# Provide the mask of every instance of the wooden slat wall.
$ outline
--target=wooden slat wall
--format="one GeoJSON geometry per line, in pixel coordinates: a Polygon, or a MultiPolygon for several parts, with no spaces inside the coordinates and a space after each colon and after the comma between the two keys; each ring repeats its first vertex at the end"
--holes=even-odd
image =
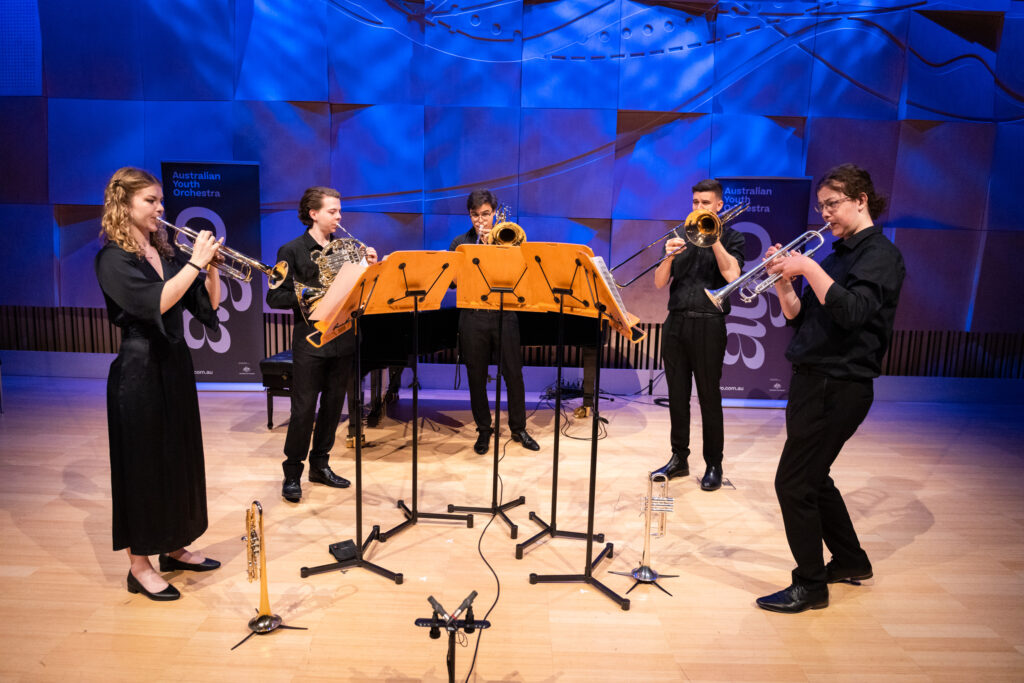
{"type": "MultiPolygon", "coordinates": [[[[1023,379],[1024,375],[1024,333],[982,333],[976,332],[899,330],[894,333],[882,370],[884,375],[1023,379]]],[[[0,349],[17,350],[110,353],[116,352],[121,338],[119,329],[109,323],[105,309],[0,306],[0,349]]],[[[662,369],[660,352],[661,324],[640,324],[647,335],[639,344],[631,344],[617,334],[611,334],[601,353],[601,368],[627,368],[658,371],[662,369]]],[[[264,314],[264,355],[269,356],[290,348],[291,314],[264,314]]],[[[533,366],[554,366],[556,347],[524,347],[524,363],[533,366]]],[[[421,362],[454,363],[457,357],[454,349],[421,356],[421,362]]],[[[583,361],[579,348],[571,347],[565,351],[565,366],[580,367],[583,361]]]]}

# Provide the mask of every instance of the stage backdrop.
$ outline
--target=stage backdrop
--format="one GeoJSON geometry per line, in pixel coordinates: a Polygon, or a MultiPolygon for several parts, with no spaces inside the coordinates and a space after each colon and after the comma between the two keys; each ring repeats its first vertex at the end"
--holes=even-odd
{"type": "MultiPolygon", "coordinates": [[[[773,287],[768,294],[759,296],[749,303],[744,303],[737,292],[730,297],[732,308],[727,320],[727,345],[721,384],[723,398],[784,399],[788,394],[791,366],[783,355],[792,333],[787,326],[773,287]]],[[[810,180],[805,178],[722,178],[725,204],[727,208],[749,199],[749,208],[729,225],[744,234],[746,240],[744,274],[758,265],[770,245],[777,243],[786,244],[805,231],[810,191],[810,180]]],[[[820,260],[829,249],[823,247],[815,256],[820,260]]]]}
{"type": "MultiPolygon", "coordinates": [[[[259,165],[248,163],[161,162],[165,203],[165,217],[169,222],[196,230],[210,230],[230,248],[250,256],[260,254],[259,165]]],[[[197,381],[240,382],[259,382],[259,361],[263,356],[262,272],[252,271],[252,281],[247,283],[222,275],[222,295],[218,313],[220,330],[213,333],[185,312],[186,340],[192,352],[197,381]]]]}

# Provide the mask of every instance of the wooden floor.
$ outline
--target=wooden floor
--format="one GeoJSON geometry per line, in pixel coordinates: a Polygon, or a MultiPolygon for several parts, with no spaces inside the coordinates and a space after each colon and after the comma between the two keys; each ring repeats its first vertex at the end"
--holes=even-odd
{"type": "MultiPolygon", "coordinates": [[[[300,578],[299,567],[328,562],[327,544],[355,537],[354,493],[306,484],[300,505],[279,498],[285,425],[267,431],[264,394],[200,392],[206,449],[210,527],[196,545],[225,564],[215,573],[166,575],[184,594],[176,603],[155,603],[125,591],[126,555],[111,552],[109,482],[103,381],[5,377],[1,423],[0,680],[255,680],[446,681],[446,639],[433,640],[413,620],[430,616],[430,594],[451,610],[473,589],[478,619],[495,603],[473,670],[473,681],[1024,681],[1024,425],[1019,407],[878,403],[833,470],[877,575],[863,586],[835,585],[829,609],[790,616],[755,609],[754,598],[786,586],[792,564],[771,482],[785,435],[783,410],[726,409],[726,486],[715,494],[699,491],[696,475],[669,485],[676,502],[666,537],[652,541],[653,561],[672,597],[644,584],[631,593],[628,612],[588,585],[528,583],[529,573],[582,573],[586,543],[568,539],[540,542],[517,561],[507,525],[478,514],[473,529],[447,522],[423,522],[368,550],[368,559],[405,576],[400,586],[363,569],[300,578]],[[245,581],[244,511],[254,498],[264,506],[271,605],[287,624],[309,628],[255,637],[233,652],[258,602],[258,586],[245,581]]],[[[596,529],[614,544],[614,556],[594,572],[605,585],[623,595],[633,582],[608,570],[628,571],[638,564],[643,540],[640,508],[647,472],[667,460],[668,413],[646,396],[602,402],[608,437],[599,442],[596,529]]],[[[475,455],[467,399],[455,392],[423,392],[420,412],[431,420],[420,443],[420,511],[444,511],[446,504],[489,505],[491,457],[475,455]]],[[[410,433],[407,424],[391,418],[368,434],[378,445],[364,453],[364,523],[390,528],[403,519],[394,501],[410,498],[410,433]]],[[[541,404],[528,421],[543,450],[536,454],[509,443],[501,468],[505,501],[525,494],[527,503],[509,511],[523,541],[537,531],[529,511],[549,519],[553,410],[541,404]]],[[[563,529],[585,530],[589,441],[562,438],[558,522],[563,529]]],[[[331,460],[336,472],[353,478],[354,452],[340,447],[331,460]]],[[[466,679],[477,635],[456,653],[457,679],[466,679]]],[[[571,422],[569,436],[589,437],[589,423],[571,422]]],[[[407,420],[411,402],[404,394],[396,415],[407,420]]],[[[277,400],[278,422],[287,418],[287,400],[277,400]]]]}

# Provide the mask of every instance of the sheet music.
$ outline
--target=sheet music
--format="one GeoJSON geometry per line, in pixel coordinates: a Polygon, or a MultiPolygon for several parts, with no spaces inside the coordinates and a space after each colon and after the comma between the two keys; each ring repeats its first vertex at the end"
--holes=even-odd
{"type": "Polygon", "coordinates": [[[619,310],[624,314],[628,311],[626,308],[611,273],[602,257],[598,256],[592,256],[590,260],[597,272],[605,282],[619,310]]]}

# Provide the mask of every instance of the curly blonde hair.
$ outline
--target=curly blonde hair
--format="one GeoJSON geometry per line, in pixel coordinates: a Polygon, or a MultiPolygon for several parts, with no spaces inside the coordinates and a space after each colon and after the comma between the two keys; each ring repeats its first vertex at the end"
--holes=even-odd
{"type": "MultiPolygon", "coordinates": [[[[150,173],[134,167],[125,167],[116,171],[109,180],[104,192],[104,207],[100,237],[105,242],[112,242],[124,250],[142,258],[142,252],[132,232],[131,211],[131,202],[136,193],[160,182],[150,173]]],[[[168,240],[165,230],[161,228],[150,235],[150,242],[165,259],[173,258],[174,252],[168,240]]]]}

